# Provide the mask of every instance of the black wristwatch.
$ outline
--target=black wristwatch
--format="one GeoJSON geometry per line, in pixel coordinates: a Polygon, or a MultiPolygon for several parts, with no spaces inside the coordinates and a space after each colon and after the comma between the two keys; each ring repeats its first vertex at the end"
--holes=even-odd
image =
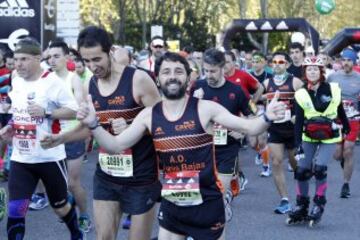
{"type": "Polygon", "coordinates": [[[269,124],[272,124],[274,122],[268,118],[266,114],[267,113],[263,113],[262,115],[265,122],[269,124]]]}
{"type": "Polygon", "coordinates": [[[99,122],[99,120],[100,119],[96,118],[95,121],[94,121],[88,125],[88,128],[91,130],[95,130],[97,127],[101,126],[99,122]]]}

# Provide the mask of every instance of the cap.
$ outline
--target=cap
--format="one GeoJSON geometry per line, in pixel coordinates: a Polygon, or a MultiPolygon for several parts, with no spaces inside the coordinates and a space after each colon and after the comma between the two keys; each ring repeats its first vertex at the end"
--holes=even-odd
{"type": "Polygon", "coordinates": [[[23,38],[25,39],[21,39],[16,45],[15,48],[14,53],[21,53],[33,55],[41,55],[41,47],[40,43],[36,40],[32,38],[23,38]]]}
{"type": "Polygon", "coordinates": [[[346,58],[352,60],[352,61],[355,65],[357,57],[357,56],[355,51],[349,48],[344,49],[341,53],[341,57],[343,58],[346,58]]]}
{"type": "Polygon", "coordinates": [[[161,39],[155,39],[152,41],[152,45],[155,46],[164,46],[164,41],[161,39]]]}

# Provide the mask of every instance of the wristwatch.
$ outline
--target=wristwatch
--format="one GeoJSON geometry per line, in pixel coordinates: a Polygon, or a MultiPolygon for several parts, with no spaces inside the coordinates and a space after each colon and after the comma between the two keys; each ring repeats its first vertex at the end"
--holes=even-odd
{"type": "Polygon", "coordinates": [[[101,126],[99,122],[99,119],[97,118],[96,117],[95,121],[94,121],[89,124],[88,123],[88,127],[90,130],[94,130],[98,127],[101,126]]]}

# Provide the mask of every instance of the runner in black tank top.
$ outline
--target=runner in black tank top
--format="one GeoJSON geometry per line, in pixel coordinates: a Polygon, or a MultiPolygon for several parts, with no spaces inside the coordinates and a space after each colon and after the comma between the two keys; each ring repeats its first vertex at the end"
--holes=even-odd
{"type": "Polygon", "coordinates": [[[177,121],[169,121],[164,114],[163,109],[163,104],[159,103],[153,107],[151,132],[153,137],[155,146],[159,159],[163,163],[164,173],[161,207],[159,211],[159,217],[160,225],[169,230],[184,235],[191,236],[195,239],[216,239],[221,236],[223,228],[216,228],[212,231],[213,226],[221,225],[225,223],[224,209],[221,190],[220,191],[221,184],[217,178],[215,159],[213,152],[213,136],[205,132],[200,122],[198,114],[198,99],[191,96],[188,100],[184,114],[177,121]],[[202,229],[194,228],[202,224],[202,229]]]}
{"type": "MultiPolygon", "coordinates": [[[[115,91],[110,96],[102,96],[98,89],[96,77],[91,79],[89,87],[89,92],[92,96],[93,102],[101,125],[111,133],[112,133],[111,124],[111,119],[124,118],[129,125],[136,116],[144,107],[136,103],[132,94],[133,80],[135,69],[130,67],[126,67],[119,82],[119,84],[115,91]]],[[[115,176],[120,174],[115,173],[113,177],[110,172],[104,172],[98,163],[96,173],[99,177],[117,184],[132,185],[142,185],[154,183],[158,178],[157,165],[154,148],[150,136],[144,136],[138,143],[131,148],[133,159],[133,174],[124,173],[124,175],[131,175],[133,176],[121,177],[115,176]]]]}
{"type": "MultiPolygon", "coordinates": [[[[153,144],[150,135],[144,135],[141,140],[130,149],[123,151],[123,155],[110,155],[100,148],[99,151],[99,159],[94,178],[94,200],[116,201],[120,201],[123,212],[135,215],[143,213],[150,210],[160,196],[161,186],[158,177],[157,161],[153,144]],[[128,190],[120,190],[123,188],[128,190]]],[[[136,69],[127,66],[123,71],[121,78],[115,91],[108,96],[102,96],[99,91],[97,78],[93,77],[89,84],[89,92],[92,96],[93,103],[100,123],[109,133],[114,134],[111,125],[111,119],[124,118],[129,125],[137,115],[145,107],[140,105],[134,100],[133,93],[133,77],[136,69]]]]}

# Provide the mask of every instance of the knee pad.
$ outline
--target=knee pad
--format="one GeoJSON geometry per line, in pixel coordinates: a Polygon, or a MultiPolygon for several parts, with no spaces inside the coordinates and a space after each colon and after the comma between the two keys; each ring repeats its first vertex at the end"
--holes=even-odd
{"type": "Polygon", "coordinates": [[[297,167],[295,171],[295,179],[301,181],[305,181],[309,180],[312,176],[312,171],[310,169],[299,167],[297,167]]]}
{"type": "Polygon", "coordinates": [[[23,199],[19,200],[10,200],[8,206],[8,214],[10,218],[25,218],[25,216],[27,212],[30,201],[29,199],[23,199]]]}
{"type": "Polygon", "coordinates": [[[319,165],[315,165],[314,173],[316,181],[317,180],[322,180],[326,178],[327,176],[327,166],[319,165]]]}

